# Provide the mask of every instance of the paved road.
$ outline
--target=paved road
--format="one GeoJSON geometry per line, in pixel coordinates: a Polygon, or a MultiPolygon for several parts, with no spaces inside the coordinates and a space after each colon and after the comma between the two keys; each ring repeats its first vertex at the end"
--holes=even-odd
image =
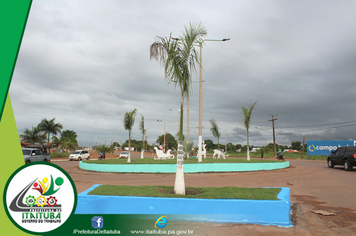
{"type": "MultiPolygon", "coordinates": [[[[356,235],[356,190],[355,185],[356,167],[351,171],[344,171],[342,167],[328,168],[325,161],[297,160],[290,160],[290,167],[282,170],[249,172],[225,173],[185,174],[185,183],[187,187],[219,187],[226,186],[249,187],[289,187],[291,191],[291,200],[293,204],[293,212],[292,217],[295,227],[289,228],[282,228],[271,226],[229,224],[188,223],[192,228],[197,229],[198,235],[356,235]],[[312,210],[322,210],[336,214],[332,216],[325,216],[313,213],[312,210]]],[[[65,169],[72,177],[79,193],[96,184],[131,185],[161,185],[174,186],[175,174],[138,174],[108,173],[90,172],[79,169],[78,162],[60,161],[52,161],[65,169]]],[[[140,158],[135,153],[132,158],[140,158]]]]}

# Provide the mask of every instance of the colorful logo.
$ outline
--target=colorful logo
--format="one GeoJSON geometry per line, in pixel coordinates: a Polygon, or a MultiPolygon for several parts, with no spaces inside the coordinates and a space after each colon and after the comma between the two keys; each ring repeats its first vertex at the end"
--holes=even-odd
{"type": "Polygon", "coordinates": [[[314,145],[310,145],[308,148],[308,149],[310,152],[314,152],[316,149],[314,145]],[[312,148],[313,148],[313,149],[312,150],[312,148]]]}
{"type": "Polygon", "coordinates": [[[103,221],[104,223],[103,217],[99,216],[94,216],[92,219],[92,227],[96,229],[101,229],[103,226],[103,221]]]}
{"type": "Polygon", "coordinates": [[[28,184],[13,200],[10,205],[10,210],[15,211],[30,211],[35,209],[39,207],[43,209],[49,208],[56,209],[60,212],[61,210],[61,205],[57,205],[57,198],[54,196],[50,196],[55,194],[60,188],[55,189],[55,185],[60,186],[62,185],[64,181],[62,177],[58,177],[54,183],[53,178],[51,174],[51,181],[49,184],[47,176],[43,178],[42,181],[36,179],[28,184]],[[28,195],[24,201],[26,194],[30,189],[38,191],[40,195],[35,197],[33,193],[33,195],[28,195]],[[26,206],[21,204],[26,203],[26,206]]]}
{"type": "Polygon", "coordinates": [[[155,228],[164,228],[167,224],[167,216],[160,216],[162,217],[158,217],[155,223],[155,228]]]}
{"type": "Polygon", "coordinates": [[[76,192],[72,181],[67,173],[58,166],[48,163],[31,163],[20,168],[11,176],[6,185],[4,198],[5,208],[10,220],[21,229],[28,232],[37,233],[41,233],[50,231],[62,225],[74,211],[76,202],[76,192]]]}

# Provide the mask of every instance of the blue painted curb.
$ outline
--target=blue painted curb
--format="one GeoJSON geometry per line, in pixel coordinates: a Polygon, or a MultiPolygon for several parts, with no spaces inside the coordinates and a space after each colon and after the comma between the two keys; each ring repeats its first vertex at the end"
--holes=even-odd
{"type": "Polygon", "coordinates": [[[180,221],[191,221],[221,223],[246,223],[251,224],[274,225],[285,227],[291,227],[290,212],[290,188],[281,188],[281,192],[277,196],[279,200],[251,200],[229,199],[204,199],[182,198],[135,197],[127,196],[109,196],[89,195],[87,194],[100,185],[94,185],[89,189],[79,194],[77,208],[74,214],[147,214],[170,215],[170,219],[180,221]]]}
{"type": "MultiPolygon", "coordinates": [[[[280,169],[289,167],[289,162],[287,161],[285,162],[261,163],[211,163],[189,164],[184,164],[184,173],[210,172],[224,172],[247,171],[272,170],[276,169],[280,169]]],[[[133,173],[176,173],[176,164],[95,164],[80,162],[79,165],[80,168],[85,170],[101,172],[120,172],[124,173],[128,172],[133,173]]]]}

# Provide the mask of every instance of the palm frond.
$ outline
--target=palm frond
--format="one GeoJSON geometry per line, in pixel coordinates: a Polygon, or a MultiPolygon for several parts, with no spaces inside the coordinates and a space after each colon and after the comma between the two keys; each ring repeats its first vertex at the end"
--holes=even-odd
{"type": "Polygon", "coordinates": [[[244,120],[243,122],[246,129],[248,130],[250,126],[250,122],[253,111],[254,110],[257,103],[257,101],[255,102],[248,107],[249,108],[242,107],[242,112],[244,116],[244,120]]]}
{"type": "MultiPolygon", "coordinates": [[[[150,47],[150,59],[155,59],[164,64],[164,71],[166,82],[174,84],[174,88],[179,87],[181,91],[181,109],[183,109],[184,101],[184,97],[189,97],[192,74],[196,72],[195,67],[196,63],[200,64],[198,57],[199,55],[194,46],[198,41],[199,38],[204,37],[207,33],[206,29],[201,24],[196,24],[190,23],[188,27],[186,26],[182,37],[178,40],[173,40],[170,33],[170,38],[156,37],[154,43],[150,47]]],[[[183,112],[181,118],[180,124],[183,124],[183,112]]],[[[182,133],[180,135],[181,138],[182,133]]]]}
{"type": "Polygon", "coordinates": [[[220,138],[221,134],[219,131],[218,125],[217,124],[215,120],[213,119],[212,118],[209,122],[211,123],[211,126],[210,130],[212,133],[214,137],[220,138]]]}
{"type": "Polygon", "coordinates": [[[132,127],[135,121],[135,117],[136,115],[137,109],[134,109],[134,110],[130,112],[126,112],[124,118],[124,128],[130,132],[132,129],[132,127]]]}

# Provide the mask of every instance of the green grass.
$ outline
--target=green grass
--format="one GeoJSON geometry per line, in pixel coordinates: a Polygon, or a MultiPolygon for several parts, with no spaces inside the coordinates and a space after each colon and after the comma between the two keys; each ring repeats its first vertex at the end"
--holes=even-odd
{"type": "Polygon", "coordinates": [[[264,200],[278,200],[277,196],[281,189],[282,188],[251,188],[229,187],[186,187],[186,195],[176,195],[173,191],[173,187],[169,186],[127,186],[105,185],[101,185],[87,194],[92,195],[122,196],[160,197],[186,198],[221,199],[241,199],[264,200]]]}
{"type": "Polygon", "coordinates": [[[72,152],[64,152],[60,153],[52,153],[50,154],[51,158],[67,157],[69,157],[71,153],[72,152]]]}
{"type": "MultiPolygon", "coordinates": [[[[164,160],[155,160],[152,158],[146,158],[142,159],[138,158],[132,158],[130,163],[127,162],[127,159],[113,159],[99,160],[95,160],[83,161],[84,163],[101,164],[176,164],[178,160],[174,159],[164,160]]],[[[203,163],[266,163],[281,162],[277,160],[270,160],[252,159],[248,161],[244,158],[236,158],[218,159],[208,158],[203,160],[202,164],[203,163]]],[[[199,164],[196,158],[189,158],[191,159],[186,159],[184,160],[184,164],[199,164]]]]}

